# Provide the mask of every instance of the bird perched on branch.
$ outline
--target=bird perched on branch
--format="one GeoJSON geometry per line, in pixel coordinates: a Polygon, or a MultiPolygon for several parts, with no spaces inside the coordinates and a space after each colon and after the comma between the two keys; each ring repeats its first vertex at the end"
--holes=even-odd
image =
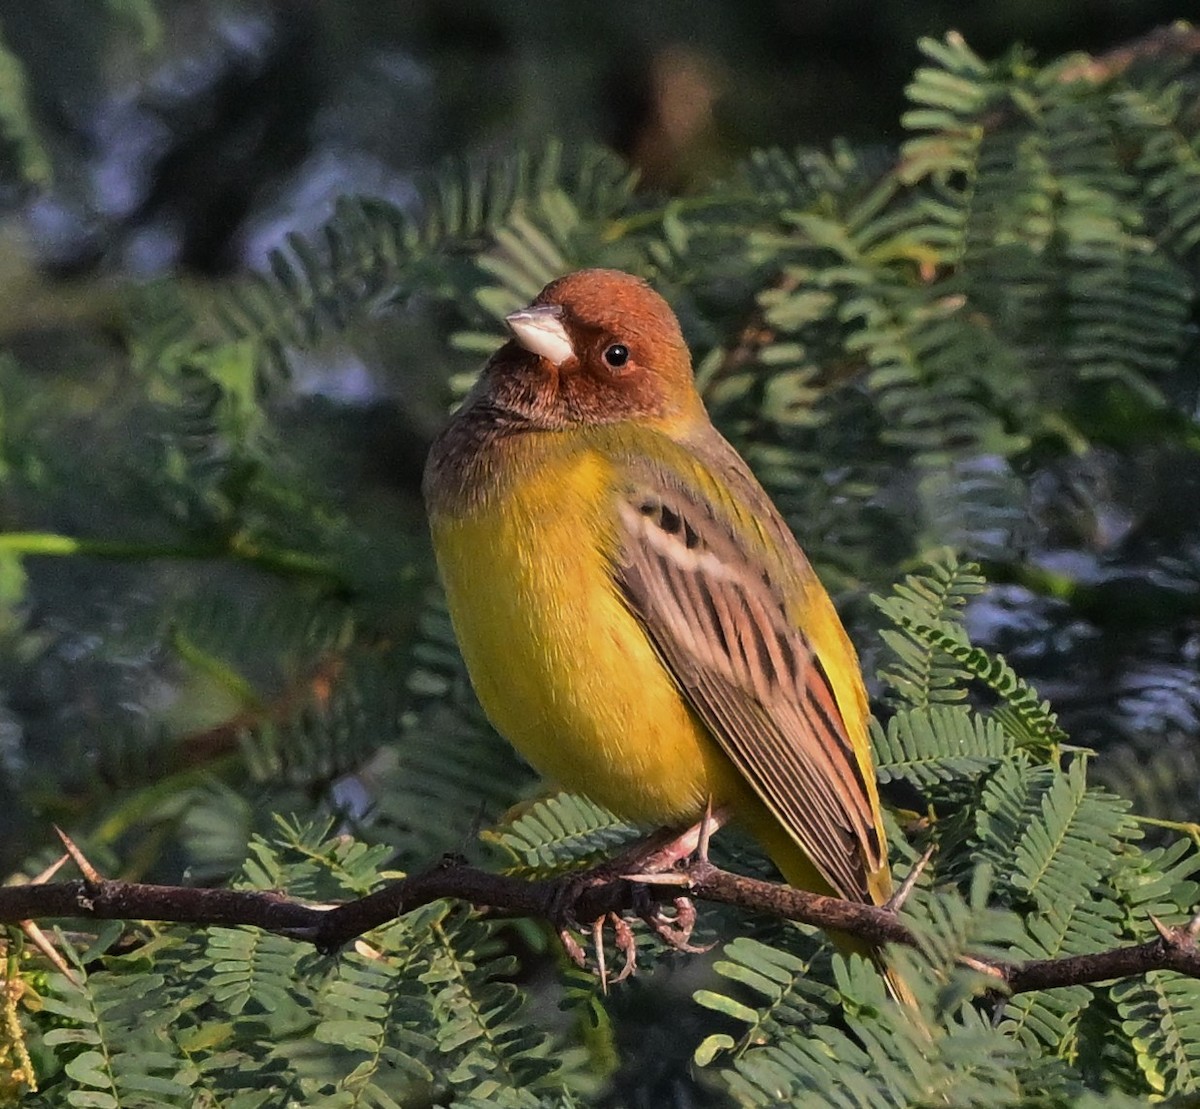
{"type": "MultiPolygon", "coordinates": [[[[698,821],[708,808],[734,817],[763,845],[791,885],[852,900],[883,905],[893,890],[867,733],[868,706],[857,657],[826,592],[784,521],[742,458],[711,424],[694,384],[689,352],[670,306],[643,281],[623,272],[595,269],[573,273],[549,284],[529,307],[506,317],[514,336],[489,360],[478,382],[431,450],[423,481],[435,549],[454,627],[474,686],[489,719],[541,773],[637,822],[685,827],[698,821]]],[[[844,935],[835,939],[843,949],[868,950],[844,935]]],[[[889,974],[894,995],[905,993],[889,974]]]]}

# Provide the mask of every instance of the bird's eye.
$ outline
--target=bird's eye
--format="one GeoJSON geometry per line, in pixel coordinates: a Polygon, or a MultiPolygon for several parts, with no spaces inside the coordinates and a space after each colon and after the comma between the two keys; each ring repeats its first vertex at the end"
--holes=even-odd
{"type": "Polygon", "coordinates": [[[626,345],[615,343],[608,346],[604,352],[603,356],[605,361],[611,368],[618,369],[623,367],[628,361],[630,353],[626,345]]]}

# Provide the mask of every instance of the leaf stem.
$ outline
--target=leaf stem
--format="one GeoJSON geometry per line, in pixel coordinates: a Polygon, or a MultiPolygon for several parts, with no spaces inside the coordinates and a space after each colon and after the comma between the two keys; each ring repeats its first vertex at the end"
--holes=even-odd
{"type": "Polygon", "coordinates": [[[180,560],[207,560],[229,557],[285,577],[310,577],[323,579],[341,591],[351,591],[351,584],[337,569],[322,559],[304,552],[266,547],[237,534],[221,540],[188,544],[144,543],[133,541],[86,538],[47,532],[0,532],[0,554],[47,556],[72,556],[145,561],[157,559],[180,560]]]}

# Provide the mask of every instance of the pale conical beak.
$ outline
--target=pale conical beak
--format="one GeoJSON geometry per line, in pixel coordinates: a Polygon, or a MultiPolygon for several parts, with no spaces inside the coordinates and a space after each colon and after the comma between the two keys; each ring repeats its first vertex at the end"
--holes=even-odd
{"type": "Polygon", "coordinates": [[[506,319],[518,342],[523,348],[544,358],[557,368],[576,354],[562,321],[562,309],[554,304],[527,308],[509,314],[506,319]]]}

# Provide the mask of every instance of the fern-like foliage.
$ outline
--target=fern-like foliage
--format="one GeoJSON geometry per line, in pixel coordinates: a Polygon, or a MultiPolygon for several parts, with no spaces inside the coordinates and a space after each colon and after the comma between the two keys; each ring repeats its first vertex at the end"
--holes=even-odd
{"type": "Polygon", "coordinates": [[[1018,746],[1045,751],[1066,738],[1049,706],[1012,669],[1004,659],[969,644],[961,622],[963,603],[983,585],[976,567],[960,565],[952,555],[934,565],[933,578],[911,579],[890,599],[875,598],[877,605],[901,630],[884,630],[881,637],[899,657],[899,665],[884,672],[885,679],[906,701],[923,708],[940,701],[960,700],[967,695],[966,679],[973,679],[1002,700],[993,717],[1012,737],[1018,746]]]}
{"type": "MultiPolygon", "coordinates": [[[[62,1050],[60,1081],[71,1105],[189,1105],[205,1092],[219,1104],[289,1103],[388,1106],[411,1104],[414,1099],[462,1096],[500,1104],[537,1105],[537,1091],[562,1090],[562,1067],[549,1048],[549,1036],[525,1018],[526,995],[507,979],[515,967],[498,927],[441,904],[427,907],[374,933],[337,958],[313,956],[292,941],[246,929],[212,929],[202,938],[168,927],[134,956],[110,957],[97,969],[103,946],[76,960],[77,983],[57,975],[48,984],[41,1011],[61,1026],[46,1041],[62,1050]],[[131,973],[131,961],[145,968],[150,958],[157,968],[154,974],[131,973]]],[[[328,828],[280,822],[274,843],[255,841],[242,884],[248,888],[285,888],[306,897],[352,896],[379,882],[384,851],[340,837],[328,838],[328,828]]]]}
{"type": "Polygon", "coordinates": [[[1009,721],[1035,695],[1023,685],[993,686],[996,703],[974,711],[964,701],[981,668],[956,666],[971,648],[961,625],[962,605],[984,587],[975,570],[942,556],[922,573],[910,575],[879,606],[906,634],[884,634],[895,658],[884,670],[901,707],[872,733],[881,781],[903,778],[924,792],[929,808],[923,834],[937,849],[909,904],[920,939],[918,951],[891,954],[920,997],[919,1018],[891,1022],[877,975],[836,961],[832,990],[798,935],[732,942],[715,968],[728,982],[699,992],[695,1000],[743,1030],[714,1032],[697,1048],[697,1062],[718,1067],[739,1104],[762,1105],[824,1096],[830,1104],[863,1105],[1074,1103],[1090,1087],[1113,1088],[1114,1096],[1138,1091],[1185,1095],[1194,1090],[1193,1012],[1200,990],[1192,980],[1165,973],[1112,986],[1074,986],[986,1002],[988,983],[960,962],[964,951],[1002,953],[1009,959],[1047,959],[1099,951],[1149,938],[1150,914],[1185,921],[1196,905],[1198,854],[1186,840],[1145,853],[1126,801],[1087,782],[1088,758],[1063,758],[1046,746],[1032,747],[1009,721]],[[959,644],[940,669],[929,653],[959,644]],[[936,627],[939,635],[907,635],[912,627],[936,627]]]}
{"type": "MultiPolygon", "coordinates": [[[[1147,451],[1161,427],[1193,451],[1199,186],[1194,66],[1127,64],[1096,80],[1078,58],[1038,67],[1021,51],[988,63],[953,36],[923,44],[901,150],[762,151],[700,193],[668,200],[638,191],[630,170],[609,153],[552,144],[432,175],[411,208],[350,197],[315,238],[293,237],[262,274],[191,293],[170,280],[129,293],[113,392],[89,418],[139,428],[129,452],[78,458],[78,422],[46,405],[15,358],[0,359],[0,458],[11,530],[0,538],[0,674],[6,687],[70,703],[42,730],[45,770],[12,763],[15,797],[63,820],[99,863],[328,901],[358,896],[444,852],[477,852],[529,879],[557,875],[617,852],[638,831],[576,794],[544,795],[476,705],[434,580],[418,510],[393,489],[364,512],[361,474],[289,420],[305,399],[286,375],[297,353],[333,343],[352,348],[385,317],[419,318],[441,354],[424,358],[447,402],[501,337],[499,319],[560,273],[584,265],[613,265],[651,277],[680,312],[706,405],[764,482],[845,611],[886,693],[871,735],[880,781],[917,790],[916,819],[888,818],[898,864],[936,848],[905,909],[919,947],[889,952],[919,1000],[916,1015],[892,1005],[873,966],[802,928],[708,906],[699,927],[722,945],[711,965],[666,952],[649,929],[638,930],[639,982],[606,999],[592,979],[562,968],[545,930],[442,903],[416,910],[332,957],[250,930],[136,925],[63,939],[75,977],[37,970],[5,1036],[30,1043],[44,1105],[568,1106],[714,1099],[746,1105],[1112,1105],[1200,1096],[1200,986],[1175,974],[998,999],[965,957],[1059,958],[1152,938],[1151,916],[1178,925],[1196,912],[1200,857],[1187,839],[1142,840],[1146,826],[1099,779],[1121,787],[1119,768],[1073,748],[1055,711],[999,652],[971,643],[967,614],[988,590],[974,557],[1029,583],[1022,538],[1042,467],[1105,440],[1098,410],[1130,413],[1121,434],[1147,451]],[[43,555],[127,573],[84,579],[83,600],[104,594],[112,622],[68,636],[40,612],[43,555]],[[100,642],[121,681],[105,703],[75,664],[100,642]],[[644,1058],[665,1027],[681,1060],[644,1058]],[[79,766],[95,769],[103,785],[75,786],[79,766]]],[[[0,93],[0,128],[29,155],[28,116],[11,75],[0,93]]],[[[724,832],[712,849],[718,863],[769,875],[758,848],[724,832]]],[[[1191,764],[1163,753],[1139,781],[1191,764]]],[[[4,703],[0,733],[18,735],[23,723],[4,703]]]]}
{"type": "Polygon", "coordinates": [[[484,166],[451,165],[435,176],[426,188],[422,209],[413,215],[376,200],[352,199],[341,201],[319,244],[292,235],[286,249],[271,254],[270,276],[237,285],[218,308],[218,320],[228,338],[248,337],[265,346],[278,363],[282,347],[313,344],[327,331],[343,329],[374,306],[400,300],[419,290],[454,296],[469,293],[454,256],[492,247],[479,263],[482,269],[505,282],[507,290],[478,288],[475,299],[489,314],[500,315],[529,300],[551,276],[588,261],[583,241],[595,235],[590,229],[631,206],[633,182],[630,172],[608,153],[595,148],[567,158],[560,143],[552,142],[535,156],[523,151],[484,166]]]}
{"type": "Polygon", "coordinates": [[[886,729],[872,720],[872,743],[875,754],[877,775],[882,783],[902,777],[921,788],[956,780],[973,780],[1014,753],[1012,738],[994,720],[962,713],[949,705],[902,709],[889,718],[886,729]]]}
{"type": "MultiPolygon", "coordinates": [[[[944,896],[930,904],[919,953],[902,960],[907,980],[917,983],[921,1017],[896,1024],[887,1018],[891,1010],[878,975],[862,959],[834,959],[835,992],[823,996],[810,984],[803,990],[813,1001],[799,1010],[789,1005],[785,1024],[769,1037],[747,1038],[737,1059],[724,1071],[731,1092],[742,1105],[766,1105],[826,1098],[829,1104],[864,1105],[927,1104],[937,1100],[958,1105],[1017,1104],[1021,1087],[1014,1071],[1015,1045],[969,1006],[969,1000],[987,987],[981,976],[959,966],[958,957],[966,948],[987,949],[992,942],[1011,937],[1014,922],[1011,916],[944,896]],[[838,998],[845,1025],[838,1028],[828,1005],[838,998]]],[[[739,960],[721,972],[748,988],[743,996],[768,1000],[766,1008],[739,1007],[706,996],[703,1003],[723,1009],[754,1028],[777,1021],[779,972],[762,973],[781,964],[780,955],[743,946],[726,950],[739,960]]]]}
{"type": "Polygon", "coordinates": [[[1180,86],[1169,80],[1170,72],[1158,75],[1144,86],[1127,85],[1117,92],[1120,123],[1138,139],[1139,157],[1136,167],[1143,178],[1147,195],[1157,202],[1155,210],[1162,222],[1155,228],[1157,237],[1171,257],[1190,259],[1200,242],[1200,164],[1195,136],[1190,133],[1190,125],[1186,117],[1186,98],[1180,86]]]}
{"type": "Polygon", "coordinates": [[[501,847],[513,862],[507,872],[530,877],[547,876],[594,862],[611,855],[637,834],[637,829],[586,798],[575,794],[559,793],[534,804],[505,823],[484,832],[483,839],[501,847]]]}
{"type": "MultiPolygon", "coordinates": [[[[905,630],[912,627],[940,629],[944,634],[952,634],[948,629],[961,629],[962,611],[968,600],[982,590],[985,583],[974,567],[960,565],[952,555],[935,565],[932,573],[909,579],[888,600],[876,599],[876,603],[891,621],[905,630]]],[[[880,635],[899,662],[884,671],[885,679],[907,702],[917,708],[927,708],[939,702],[959,700],[963,697],[962,683],[967,673],[948,656],[913,636],[887,629],[880,635]]]]}
{"type": "MultiPolygon", "coordinates": [[[[741,1105],[817,1099],[853,1105],[1026,1104],[1036,1096],[1064,1105],[1087,1092],[1188,1094],[1196,1090],[1200,986],[1165,972],[1111,986],[1072,987],[996,1002],[989,980],[961,957],[1053,958],[1145,939],[1151,914],[1170,921],[1187,919],[1197,895],[1200,858],[1187,841],[1142,852],[1126,803],[1086,782],[1087,759],[1039,760],[998,721],[954,700],[928,701],[929,683],[913,682],[912,701],[875,732],[882,778],[906,777],[931,800],[926,836],[940,848],[914,893],[909,912],[920,946],[889,953],[917,996],[917,1013],[896,1009],[869,963],[829,956],[820,938],[790,927],[726,942],[712,982],[694,995],[702,1014],[693,1057],[741,1105]]],[[[201,1093],[223,1104],[256,1104],[255,1097],[384,1107],[429,1098],[530,1106],[568,1102],[587,1086],[587,1060],[595,1060],[594,985],[571,986],[567,1008],[580,1018],[565,1030],[534,1016],[505,927],[443,903],[404,916],[336,957],[316,956],[289,940],[244,929],[158,929],[129,954],[107,954],[121,931],[113,928],[75,960],[78,980],[51,977],[41,999],[42,1041],[56,1052],[58,1072],[47,1075],[47,1094],[106,1105],[190,1104],[201,1093]],[[576,1045],[565,1055],[554,1046],[565,1034],[576,1045]]],[[[240,885],[317,900],[362,895],[384,878],[392,848],[330,834],[329,826],[279,819],[269,838],[252,839],[240,885]]],[[[612,852],[634,831],[582,799],[561,794],[539,802],[485,834],[523,874],[540,877],[612,852]]],[[[955,576],[945,558],[901,583],[882,607],[903,624],[917,605],[945,610],[955,576]]],[[[443,696],[456,668],[427,650],[417,686],[443,696]]]]}

